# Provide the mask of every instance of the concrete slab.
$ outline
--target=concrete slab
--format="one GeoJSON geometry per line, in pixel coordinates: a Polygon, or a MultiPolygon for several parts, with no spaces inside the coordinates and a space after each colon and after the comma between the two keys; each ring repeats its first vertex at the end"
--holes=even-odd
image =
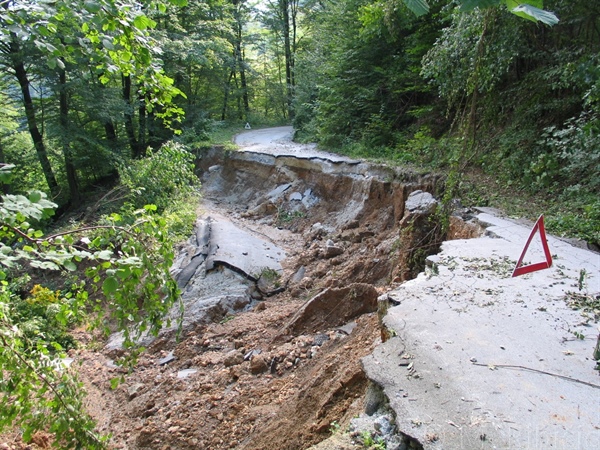
{"type": "MultiPolygon", "coordinates": [[[[567,306],[568,298],[579,291],[579,277],[585,272],[583,293],[600,293],[600,255],[571,245],[548,235],[549,246],[554,258],[554,266],[549,269],[515,278],[511,274],[529,234],[530,228],[488,213],[480,213],[477,218],[488,225],[486,236],[476,239],[445,242],[430,269],[389,294],[399,305],[390,308],[384,321],[396,336],[378,347],[363,363],[367,376],[383,388],[396,414],[399,430],[419,440],[426,449],[467,449],[484,448],[507,449],[600,449],[600,376],[592,356],[598,334],[597,323],[567,306]]],[[[541,243],[531,245],[525,261],[536,262],[544,259],[541,243]]]]}
{"type": "Polygon", "coordinates": [[[234,270],[241,272],[253,281],[257,280],[266,268],[282,273],[281,261],[286,257],[285,251],[269,241],[240,228],[228,220],[212,217],[210,223],[210,247],[209,254],[206,259],[206,270],[211,270],[216,263],[222,264],[234,270]]]}

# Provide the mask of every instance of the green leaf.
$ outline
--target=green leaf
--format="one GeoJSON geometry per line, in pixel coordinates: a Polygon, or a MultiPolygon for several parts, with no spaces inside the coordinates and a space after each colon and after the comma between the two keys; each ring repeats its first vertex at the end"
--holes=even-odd
{"type": "Polygon", "coordinates": [[[71,261],[67,261],[63,262],[63,267],[69,271],[75,271],[77,270],[77,266],[71,261]]]}
{"type": "Polygon", "coordinates": [[[2,183],[6,184],[10,183],[12,176],[12,169],[14,169],[15,165],[11,164],[8,164],[0,166],[0,183],[2,183]]]}
{"type": "Polygon", "coordinates": [[[29,193],[29,199],[32,203],[36,203],[40,201],[42,197],[42,193],[38,191],[33,191],[29,193]]]}
{"type": "Polygon", "coordinates": [[[425,14],[429,12],[429,6],[425,0],[403,0],[408,9],[412,11],[417,17],[425,14]]]}
{"type": "Polygon", "coordinates": [[[555,14],[551,12],[526,4],[522,4],[511,10],[512,13],[516,15],[531,21],[535,22],[539,21],[547,25],[552,26],[557,24],[559,20],[555,14]]]}
{"type": "Polygon", "coordinates": [[[84,8],[89,12],[93,13],[97,13],[101,8],[101,4],[95,1],[91,0],[85,0],[84,4],[84,8]]]}
{"type": "Polygon", "coordinates": [[[461,11],[470,11],[476,8],[482,9],[498,5],[500,4],[501,0],[459,0],[460,6],[461,11]]]}
{"type": "Polygon", "coordinates": [[[168,0],[169,2],[170,3],[174,5],[179,7],[183,7],[187,5],[188,3],[188,1],[186,0],[168,0]]]}
{"type": "Polygon", "coordinates": [[[121,381],[121,378],[119,377],[115,377],[110,379],[110,386],[112,390],[113,390],[117,389],[121,381]]]}
{"type": "Polygon", "coordinates": [[[145,30],[149,28],[153,28],[156,26],[156,22],[144,15],[139,15],[135,17],[134,22],[134,26],[140,30],[145,30]]]}
{"type": "Polygon", "coordinates": [[[107,277],[104,281],[102,287],[103,292],[105,296],[109,297],[112,294],[116,292],[119,286],[119,284],[118,280],[114,277],[107,277]]]}
{"type": "Polygon", "coordinates": [[[97,259],[105,260],[109,260],[112,258],[113,252],[109,250],[104,250],[97,253],[96,256],[97,259]]]}
{"type": "Polygon", "coordinates": [[[505,0],[507,8],[511,10],[523,4],[527,4],[534,7],[538,8],[543,9],[543,0],[528,0],[524,1],[514,0],[505,0]]]}

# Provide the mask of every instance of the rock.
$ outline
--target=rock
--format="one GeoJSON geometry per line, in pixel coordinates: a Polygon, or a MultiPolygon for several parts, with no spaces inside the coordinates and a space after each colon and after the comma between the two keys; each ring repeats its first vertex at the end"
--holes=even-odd
{"type": "Polygon", "coordinates": [[[335,244],[331,239],[326,242],[326,246],[324,250],[323,254],[326,259],[333,258],[333,257],[341,255],[344,251],[345,250],[341,247],[336,245],[335,244]]]}
{"type": "Polygon", "coordinates": [[[315,196],[310,188],[304,192],[302,199],[302,202],[304,206],[308,209],[313,206],[319,202],[319,198],[315,196]]]}
{"type": "Polygon", "coordinates": [[[268,365],[263,355],[255,355],[250,361],[250,372],[255,375],[265,372],[268,370],[268,365]]]}
{"type": "Polygon", "coordinates": [[[128,397],[130,401],[137,397],[140,394],[144,387],[144,384],[140,383],[136,383],[128,387],[127,391],[128,393],[128,397]]]}
{"type": "Polygon", "coordinates": [[[260,349],[256,349],[250,351],[243,356],[244,361],[248,361],[249,360],[255,356],[259,355],[261,352],[261,350],[260,349]]]}
{"type": "Polygon", "coordinates": [[[314,345],[321,346],[327,341],[330,339],[328,335],[324,334],[316,334],[314,338],[314,345]]]}
{"type": "Polygon", "coordinates": [[[285,184],[281,185],[271,191],[266,196],[272,200],[274,200],[281,196],[284,192],[292,186],[289,182],[285,184]]]}
{"type": "Polygon", "coordinates": [[[222,167],[219,165],[213,165],[208,168],[208,171],[211,173],[216,171],[220,169],[222,167]]]}
{"type": "Polygon", "coordinates": [[[320,330],[343,325],[352,319],[360,315],[377,310],[377,302],[378,292],[373,285],[361,283],[353,283],[343,288],[329,288],[323,291],[304,304],[292,318],[286,328],[288,332],[295,334],[320,330]]]}
{"type": "Polygon", "coordinates": [[[290,281],[291,284],[296,284],[300,282],[304,277],[306,270],[305,266],[301,266],[295,273],[291,278],[290,281]]]}
{"type": "Polygon", "coordinates": [[[258,312],[262,311],[266,309],[266,303],[264,302],[258,302],[254,308],[254,311],[258,312]]]}
{"type": "Polygon", "coordinates": [[[298,192],[293,192],[289,197],[289,201],[302,201],[302,194],[298,192]]]}
{"type": "Polygon", "coordinates": [[[157,364],[161,366],[165,365],[175,360],[176,358],[173,353],[173,351],[171,351],[164,357],[159,360],[158,360],[157,364]]]}
{"type": "Polygon", "coordinates": [[[432,211],[436,206],[438,202],[433,196],[432,194],[420,190],[416,190],[411,193],[405,203],[405,211],[412,213],[423,213],[432,211]]]}
{"type": "Polygon", "coordinates": [[[177,376],[178,379],[184,379],[188,378],[191,375],[197,372],[197,369],[186,369],[178,371],[177,376]]]}
{"type": "Polygon", "coordinates": [[[237,350],[231,350],[226,356],[224,362],[225,367],[231,367],[240,364],[244,361],[244,356],[237,350]]]}
{"type": "Polygon", "coordinates": [[[346,335],[350,335],[355,328],[356,328],[357,324],[355,321],[351,321],[353,322],[349,322],[346,324],[337,328],[337,332],[338,331],[346,335]]]}

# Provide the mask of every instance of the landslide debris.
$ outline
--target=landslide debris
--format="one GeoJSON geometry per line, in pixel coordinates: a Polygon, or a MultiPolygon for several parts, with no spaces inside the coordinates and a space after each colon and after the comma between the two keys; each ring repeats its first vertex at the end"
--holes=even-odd
{"type": "Polygon", "coordinates": [[[315,170],[317,162],[295,163],[295,169],[263,162],[225,162],[222,155],[201,162],[205,195],[202,206],[204,216],[227,218],[240,230],[262,237],[286,250],[280,273],[241,274],[217,259],[207,268],[206,222],[200,222],[193,244],[181,247],[181,287],[194,287],[189,302],[201,291],[228,299],[216,307],[192,309],[197,316],[185,322],[184,332],[178,341],[170,331],[149,344],[130,374],[114,364],[115,348],[73,350],[70,356],[80,363],[77,370],[88,391],[87,408],[98,422],[101,431],[112,435],[111,446],[116,449],[306,449],[330,436],[335,427],[346,427],[352,417],[364,412],[368,382],[359,363],[381,341],[376,298],[387,290],[398,273],[398,264],[415,243],[431,248],[426,235],[404,242],[399,226],[405,215],[404,202],[413,191],[436,191],[436,177],[386,181],[376,177],[315,170]],[[110,386],[117,376],[124,380],[115,390],[110,386]],[[237,287],[233,296],[224,292],[233,284],[237,287]],[[202,255],[203,261],[192,262],[197,255],[202,255]]]}

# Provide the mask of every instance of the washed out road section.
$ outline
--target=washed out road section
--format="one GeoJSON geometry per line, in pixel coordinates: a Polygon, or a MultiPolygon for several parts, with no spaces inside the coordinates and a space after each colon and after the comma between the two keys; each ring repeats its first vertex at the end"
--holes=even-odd
{"type": "MultiPolygon", "coordinates": [[[[592,314],[587,317],[569,307],[569,300],[578,295],[599,295],[600,255],[548,236],[554,264],[551,268],[515,278],[510,275],[532,228],[498,216],[493,211],[482,209],[476,218],[488,227],[486,235],[476,239],[447,241],[438,255],[429,258],[429,267],[415,279],[386,294],[393,304],[384,320],[394,337],[376,348],[373,354],[362,360],[368,377],[382,387],[396,415],[399,430],[418,440],[427,449],[471,449],[478,448],[511,449],[600,449],[600,378],[592,356],[599,330],[592,314]]],[[[524,259],[530,263],[545,260],[538,235],[524,259]]]]}

